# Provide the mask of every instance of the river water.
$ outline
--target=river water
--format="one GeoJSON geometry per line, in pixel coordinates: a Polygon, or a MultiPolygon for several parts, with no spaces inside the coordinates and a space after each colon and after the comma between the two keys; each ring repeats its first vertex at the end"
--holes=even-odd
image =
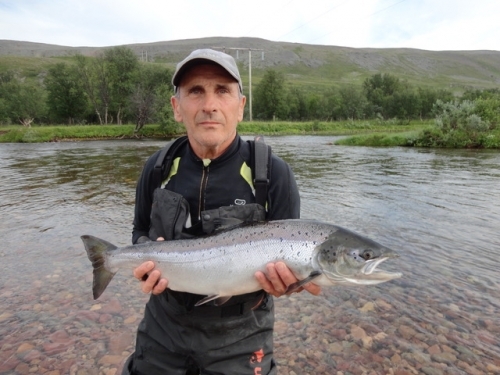
{"type": "MultiPolygon", "coordinates": [[[[267,137],[274,151],[292,165],[301,191],[302,217],[319,219],[349,228],[396,250],[402,257],[383,264],[381,268],[403,272],[403,278],[375,286],[343,286],[324,288],[321,296],[316,297],[303,293],[276,299],[275,355],[282,374],[429,374],[500,374],[500,281],[498,269],[500,250],[500,153],[493,151],[345,147],[332,145],[336,137],[314,136],[267,137]]],[[[135,334],[147,297],[140,292],[136,281],[126,272],[117,275],[99,300],[94,301],[91,294],[92,272],[79,235],[92,234],[121,246],[130,242],[136,179],[146,158],[165,142],[136,140],[38,144],[0,144],[0,263],[0,374],[118,374],[124,360],[133,350],[135,334]]]]}

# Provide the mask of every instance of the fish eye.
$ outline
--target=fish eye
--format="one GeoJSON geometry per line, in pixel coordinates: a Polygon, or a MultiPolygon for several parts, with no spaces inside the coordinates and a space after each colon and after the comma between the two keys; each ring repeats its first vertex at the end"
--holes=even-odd
{"type": "Polygon", "coordinates": [[[373,251],[367,249],[362,252],[361,257],[366,260],[369,260],[374,258],[375,257],[373,251]]]}

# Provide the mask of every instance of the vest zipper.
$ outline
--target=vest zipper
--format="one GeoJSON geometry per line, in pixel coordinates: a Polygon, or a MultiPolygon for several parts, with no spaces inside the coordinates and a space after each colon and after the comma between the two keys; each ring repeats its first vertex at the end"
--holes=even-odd
{"type": "Polygon", "coordinates": [[[209,169],[209,165],[211,161],[210,159],[203,159],[203,163],[204,167],[203,168],[202,177],[200,185],[199,198],[199,204],[198,219],[201,220],[201,212],[205,210],[205,194],[208,181],[209,169]]]}

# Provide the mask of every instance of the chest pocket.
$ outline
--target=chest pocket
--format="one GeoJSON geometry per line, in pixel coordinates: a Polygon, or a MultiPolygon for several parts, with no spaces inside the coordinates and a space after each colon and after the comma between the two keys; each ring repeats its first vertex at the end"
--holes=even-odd
{"type": "Polygon", "coordinates": [[[162,188],[156,188],[154,191],[152,208],[151,213],[151,221],[149,233],[149,238],[155,241],[158,237],[162,237],[166,240],[170,240],[183,238],[183,232],[189,217],[189,205],[186,199],[179,194],[162,188]]]}
{"type": "Polygon", "coordinates": [[[261,221],[265,221],[265,209],[260,204],[254,203],[243,205],[244,206],[224,206],[216,209],[203,211],[201,214],[202,229],[205,234],[210,234],[217,230],[229,229],[232,227],[237,226],[243,223],[248,223],[261,221]]]}
{"type": "Polygon", "coordinates": [[[218,230],[230,229],[243,223],[247,223],[260,221],[264,221],[266,213],[263,207],[256,203],[249,204],[242,206],[225,206],[210,210],[202,211],[201,216],[200,228],[197,230],[190,227],[189,204],[183,196],[177,193],[165,189],[157,188],[154,192],[151,214],[151,224],[149,234],[150,240],[155,240],[159,237],[163,237],[166,240],[189,238],[195,235],[211,234],[218,230]]]}

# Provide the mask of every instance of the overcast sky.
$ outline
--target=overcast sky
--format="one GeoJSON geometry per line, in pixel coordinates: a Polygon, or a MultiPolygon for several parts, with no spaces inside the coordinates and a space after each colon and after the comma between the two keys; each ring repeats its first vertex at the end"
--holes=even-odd
{"type": "Polygon", "coordinates": [[[432,50],[500,50],[500,0],[259,0],[15,0],[0,0],[0,39],[37,42],[70,46],[112,46],[135,43],[145,43],[216,36],[239,37],[257,37],[275,41],[354,47],[367,47],[380,48],[405,47],[432,50]]]}

